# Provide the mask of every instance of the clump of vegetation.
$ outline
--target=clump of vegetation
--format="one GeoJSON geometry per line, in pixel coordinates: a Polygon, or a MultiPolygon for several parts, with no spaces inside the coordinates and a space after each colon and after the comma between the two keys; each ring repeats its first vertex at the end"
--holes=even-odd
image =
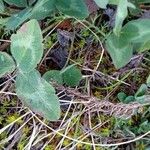
{"type": "Polygon", "coordinates": [[[149,0],[86,0],[84,1],[72,0],[0,0],[0,7],[0,94],[1,98],[0,105],[0,149],[43,149],[47,150],[52,149],[92,149],[96,150],[101,149],[137,149],[142,150],[149,149],[150,123],[150,77],[149,73],[150,61],[150,8],[150,4],[149,0]]]}

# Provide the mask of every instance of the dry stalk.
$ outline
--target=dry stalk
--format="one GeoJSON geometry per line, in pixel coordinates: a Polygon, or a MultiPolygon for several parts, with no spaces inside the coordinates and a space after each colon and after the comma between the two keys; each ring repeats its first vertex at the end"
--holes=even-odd
{"type": "Polygon", "coordinates": [[[141,111],[145,105],[150,105],[150,98],[148,97],[147,96],[146,103],[147,104],[142,104],[137,102],[133,102],[128,104],[120,103],[113,103],[107,100],[103,99],[99,99],[95,97],[86,95],[87,94],[83,94],[77,90],[71,89],[72,88],[68,88],[61,86],[57,86],[56,89],[61,90],[65,92],[67,96],[74,96],[74,99],[79,101],[84,104],[88,111],[92,112],[90,113],[98,112],[102,113],[106,115],[113,116],[120,118],[128,119],[129,118],[133,116],[137,111],[141,111]]]}

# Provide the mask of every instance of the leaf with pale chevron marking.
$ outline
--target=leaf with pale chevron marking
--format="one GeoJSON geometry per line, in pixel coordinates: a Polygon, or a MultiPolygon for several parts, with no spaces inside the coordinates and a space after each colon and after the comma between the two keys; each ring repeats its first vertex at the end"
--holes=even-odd
{"type": "Polygon", "coordinates": [[[36,20],[32,20],[26,23],[18,30],[17,34],[13,34],[11,37],[11,52],[17,63],[17,67],[23,72],[29,72],[35,68],[40,61],[42,57],[43,53],[43,48],[42,39],[43,41],[41,30],[39,25],[37,21],[36,20]]]}

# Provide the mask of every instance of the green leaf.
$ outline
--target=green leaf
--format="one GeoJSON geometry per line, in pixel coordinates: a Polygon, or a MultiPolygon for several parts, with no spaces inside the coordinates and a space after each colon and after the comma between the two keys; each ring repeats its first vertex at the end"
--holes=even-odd
{"type": "Polygon", "coordinates": [[[133,5],[134,3],[135,8],[133,9],[134,8],[129,8],[130,14],[130,15],[135,16],[140,15],[138,14],[142,13],[142,11],[139,4],[137,0],[132,0],[133,1],[131,1],[133,5]]]}
{"type": "Polygon", "coordinates": [[[42,39],[43,41],[41,30],[39,25],[37,21],[36,20],[32,20],[26,23],[18,30],[17,34],[13,34],[11,37],[11,52],[17,63],[17,68],[18,66],[20,70],[24,72],[29,72],[35,68],[40,61],[42,57],[43,53],[43,48],[42,39]]]}
{"type": "Polygon", "coordinates": [[[116,5],[118,5],[120,0],[109,0],[109,4],[116,5]]]}
{"type": "Polygon", "coordinates": [[[124,92],[120,92],[120,94],[119,92],[117,96],[118,98],[122,103],[126,103],[126,104],[131,102],[135,101],[135,100],[134,96],[130,95],[131,96],[127,96],[124,92]]]}
{"type": "Polygon", "coordinates": [[[94,0],[97,5],[101,8],[105,9],[107,5],[109,2],[109,0],[94,0]]]}
{"type": "Polygon", "coordinates": [[[55,91],[53,87],[41,77],[39,72],[35,70],[31,71],[32,72],[21,74],[23,73],[18,73],[16,80],[16,92],[18,97],[29,107],[34,111],[47,119],[53,121],[59,119],[60,115],[60,106],[58,98],[55,93],[55,91]]]}
{"type": "Polygon", "coordinates": [[[15,69],[15,63],[12,58],[13,57],[11,57],[6,53],[4,52],[0,52],[0,78],[6,74],[13,72],[15,69]]]}
{"type": "Polygon", "coordinates": [[[63,79],[64,83],[69,86],[74,87],[74,86],[78,86],[81,79],[82,79],[82,75],[80,70],[74,65],[71,65],[67,67],[63,70],[61,72],[63,79]]]}
{"type": "Polygon", "coordinates": [[[127,17],[128,13],[128,7],[135,8],[133,4],[129,3],[128,0],[120,0],[118,5],[117,10],[115,21],[115,25],[114,30],[113,30],[116,35],[119,35],[121,30],[124,19],[127,17]]]}
{"type": "Polygon", "coordinates": [[[147,50],[149,50],[150,46],[150,42],[149,44],[150,38],[149,40],[150,34],[150,27],[149,29],[150,23],[150,19],[140,19],[132,21],[131,21],[124,26],[121,31],[121,34],[118,36],[113,35],[115,34],[111,34],[108,38],[106,42],[106,47],[111,56],[112,59],[114,63],[117,68],[120,68],[126,65],[129,61],[132,56],[133,46],[135,47],[139,47],[136,50],[136,51],[141,52],[147,50]]]}
{"type": "Polygon", "coordinates": [[[142,52],[150,50],[150,40],[148,41],[146,41],[142,43],[136,43],[137,47],[136,45],[137,48],[136,51],[138,52],[142,52]]]}
{"type": "Polygon", "coordinates": [[[4,0],[5,2],[11,5],[15,5],[19,7],[26,7],[27,5],[27,0],[4,0]]]}
{"type": "Polygon", "coordinates": [[[127,104],[131,102],[134,102],[135,101],[135,97],[131,95],[129,96],[127,96],[123,102],[127,104]]]}
{"type": "Polygon", "coordinates": [[[136,102],[140,103],[141,104],[149,104],[149,95],[145,95],[147,94],[140,96],[136,97],[135,95],[136,102]]]}
{"type": "Polygon", "coordinates": [[[127,95],[123,92],[119,92],[117,95],[118,99],[122,102],[126,99],[127,95]]]}
{"type": "Polygon", "coordinates": [[[0,12],[1,14],[4,10],[5,9],[4,4],[2,0],[0,0],[0,12]]]}
{"type": "Polygon", "coordinates": [[[0,18],[0,28],[4,27],[6,24],[9,18],[0,18]]]}
{"type": "Polygon", "coordinates": [[[148,132],[149,130],[150,132],[150,124],[149,120],[147,120],[143,122],[139,125],[138,132],[139,134],[148,132]]]}
{"type": "Polygon", "coordinates": [[[150,34],[150,27],[149,29],[150,23],[150,19],[140,19],[132,21],[131,21],[128,23],[123,27],[121,36],[128,41],[137,47],[136,51],[139,52],[143,52],[150,49],[150,38],[149,40],[150,34]]]}
{"type": "Polygon", "coordinates": [[[135,95],[135,97],[140,97],[146,94],[147,90],[147,85],[146,84],[142,84],[138,90],[135,95]]]}
{"type": "Polygon", "coordinates": [[[147,86],[150,87],[150,75],[149,75],[146,81],[147,86]]]}
{"type": "Polygon", "coordinates": [[[53,4],[55,4],[55,0],[38,0],[38,1],[33,8],[32,13],[31,19],[32,18],[37,19],[38,20],[43,19],[48,16],[50,16],[55,9],[55,5],[53,4]]]}
{"type": "Polygon", "coordinates": [[[66,1],[62,0],[56,0],[56,8],[63,13],[69,16],[72,16],[79,19],[83,19],[87,17],[89,14],[88,9],[87,11],[87,7],[84,1],[82,0],[81,1],[75,0],[64,0],[66,1]]]}
{"type": "Polygon", "coordinates": [[[133,49],[132,45],[125,40],[127,39],[121,38],[113,34],[111,34],[107,39],[106,44],[106,48],[110,55],[116,68],[118,69],[125,66],[128,63],[132,57],[133,49]]]}
{"type": "Polygon", "coordinates": [[[26,9],[25,9],[16,14],[15,14],[8,18],[7,22],[5,24],[7,30],[14,30],[18,27],[24,22],[28,19],[29,19],[29,18],[31,15],[31,10],[32,9],[28,8],[26,9]]]}
{"type": "Polygon", "coordinates": [[[138,20],[134,20],[129,22],[123,27],[122,32],[122,36],[132,43],[145,43],[143,42],[148,41],[150,40],[149,36],[150,38],[150,19],[136,19],[138,20]]]}
{"type": "Polygon", "coordinates": [[[60,71],[56,70],[51,70],[47,72],[43,75],[43,78],[48,82],[54,81],[58,83],[59,84],[63,84],[62,74],[61,76],[60,71]]]}

